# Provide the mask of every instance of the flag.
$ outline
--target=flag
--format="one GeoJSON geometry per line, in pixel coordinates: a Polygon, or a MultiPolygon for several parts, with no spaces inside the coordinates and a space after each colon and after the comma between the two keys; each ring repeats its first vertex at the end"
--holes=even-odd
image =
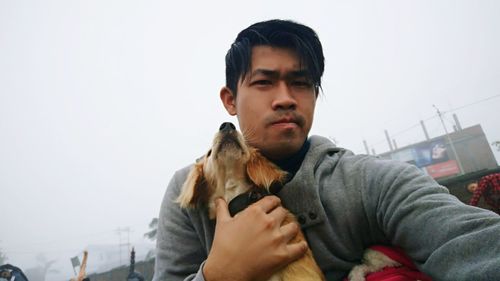
{"type": "Polygon", "coordinates": [[[74,256],[76,257],[73,257],[72,256],[71,261],[73,268],[80,265],[80,262],[78,256],[74,256]]]}

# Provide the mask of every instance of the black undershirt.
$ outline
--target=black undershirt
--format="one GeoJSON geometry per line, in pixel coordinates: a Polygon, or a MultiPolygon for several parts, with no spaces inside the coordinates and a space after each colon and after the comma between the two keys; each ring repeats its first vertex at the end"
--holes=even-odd
{"type": "Polygon", "coordinates": [[[275,164],[283,170],[287,172],[288,174],[288,179],[287,181],[291,180],[295,174],[299,169],[301,165],[310,146],[310,142],[309,139],[306,139],[300,150],[288,158],[277,161],[274,161],[275,164]]]}

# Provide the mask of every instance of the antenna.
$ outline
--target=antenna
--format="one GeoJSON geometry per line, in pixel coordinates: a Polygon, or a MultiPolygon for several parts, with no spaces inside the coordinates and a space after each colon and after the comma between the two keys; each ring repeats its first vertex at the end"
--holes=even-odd
{"type": "Polygon", "coordinates": [[[126,227],[120,228],[120,227],[116,229],[116,233],[118,234],[119,238],[119,264],[121,267],[122,263],[122,246],[127,246],[127,252],[131,251],[130,250],[130,234],[131,230],[130,227],[126,227]],[[122,243],[122,232],[126,232],[127,234],[127,241],[126,243],[122,243]]]}

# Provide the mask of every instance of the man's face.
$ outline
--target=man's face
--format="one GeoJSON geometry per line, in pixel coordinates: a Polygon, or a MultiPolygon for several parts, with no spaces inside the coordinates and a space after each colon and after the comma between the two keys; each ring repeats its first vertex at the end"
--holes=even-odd
{"type": "Polygon", "coordinates": [[[252,49],[251,67],[248,74],[239,81],[236,99],[228,88],[222,88],[221,93],[221,98],[226,108],[231,115],[237,115],[240,127],[247,142],[254,147],[259,148],[264,155],[271,159],[276,160],[286,158],[299,150],[304,142],[312,126],[316,97],[315,89],[311,81],[307,78],[305,71],[300,68],[300,62],[295,52],[289,49],[277,48],[266,46],[257,46],[252,49]]]}

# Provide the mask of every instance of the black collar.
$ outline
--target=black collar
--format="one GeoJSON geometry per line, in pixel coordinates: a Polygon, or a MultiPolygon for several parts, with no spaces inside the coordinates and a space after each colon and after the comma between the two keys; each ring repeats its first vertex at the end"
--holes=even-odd
{"type": "Polygon", "coordinates": [[[265,196],[272,195],[276,195],[280,191],[283,186],[284,185],[278,182],[275,182],[270,186],[269,190],[255,186],[249,191],[241,194],[232,199],[228,204],[228,208],[231,216],[233,216],[246,208],[250,205],[256,202],[265,196]]]}

